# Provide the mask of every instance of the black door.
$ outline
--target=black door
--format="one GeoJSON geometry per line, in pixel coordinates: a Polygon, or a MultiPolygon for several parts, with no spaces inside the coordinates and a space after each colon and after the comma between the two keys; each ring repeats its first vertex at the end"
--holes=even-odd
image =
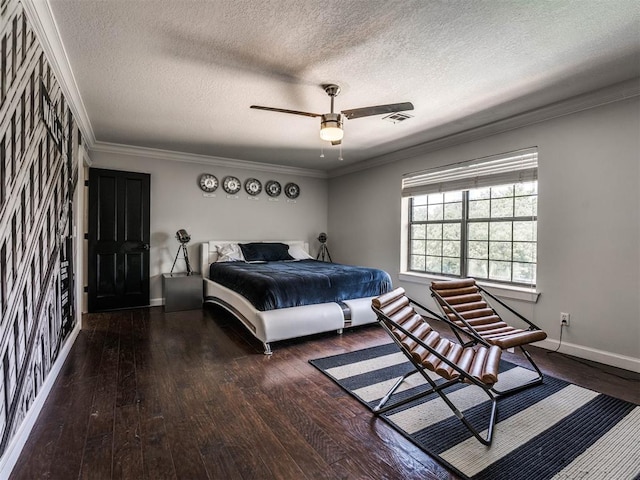
{"type": "Polygon", "coordinates": [[[91,168],[89,175],[89,224],[88,259],[88,310],[92,312],[136,307],[149,305],[149,300],[150,178],[149,174],[91,168]]]}

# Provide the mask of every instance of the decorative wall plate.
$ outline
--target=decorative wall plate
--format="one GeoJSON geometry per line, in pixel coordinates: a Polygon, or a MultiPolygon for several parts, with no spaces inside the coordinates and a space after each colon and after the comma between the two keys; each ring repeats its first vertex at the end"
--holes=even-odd
{"type": "Polygon", "coordinates": [[[214,191],[218,188],[219,184],[218,179],[214,175],[210,174],[202,174],[199,178],[199,186],[202,191],[210,193],[214,191]]]}
{"type": "Polygon", "coordinates": [[[297,184],[293,183],[289,183],[285,185],[284,190],[286,196],[291,199],[294,199],[298,197],[300,193],[300,188],[297,184]]]}
{"type": "Polygon", "coordinates": [[[262,185],[260,181],[254,178],[250,178],[245,181],[244,187],[246,192],[250,195],[255,196],[259,194],[262,190],[262,185]]]}
{"type": "Polygon", "coordinates": [[[274,180],[268,180],[265,186],[265,190],[267,194],[271,197],[277,197],[281,194],[282,190],[281,184],[278,182],[274,180]]]}
{"type": "Polygon", "coordinates": [[[223,188],[225,192],[232,195],[237,194],[240,190],[242,186],[241,181],[237,177],[231,176],[226,176],[223,180],[223,188]]]}

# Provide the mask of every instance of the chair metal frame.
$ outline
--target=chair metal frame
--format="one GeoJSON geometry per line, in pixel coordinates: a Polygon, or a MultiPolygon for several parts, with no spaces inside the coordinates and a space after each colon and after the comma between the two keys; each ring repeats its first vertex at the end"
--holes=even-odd
{"type": "MultiPolygon", "coordinates": [[[[490,446],[492,442],[494,428],[497,418],[497,402],[499,395],[494,391],[492,386],[477,379],[441,354],[396,322],[390,319],[384,312],[372,305],[372,309],[378,317],[378,321],[415,368],[401,377],[373,409],[373,413],[377,416],[381,414],[433,393],[437,393],[458,419],[462,422],[478,441],[485,445],[490,446]],[[484,437],[477,430],[443,392],[446,388],[459,383],[469,383],[479,387],[484,391],[491,401],[491,409],[486,436],[484,437]],[[457,378],[450,380],[442,379],[446,381],[438,385],[426,372],[427,368],[413,358],[410,350],[404,346],[391,329],[397,329],[452,368],[459,374],[457,378]],[[400,385],[409,377],[416,373],[420,373],[432,388],[425,391],[387,405],[387,403],[400,385]]],[[[407,297],[409,303],[424,309],[420,304],[407,297]]],[[[486,348],[491,347],[487,342],[478,341],[486,348]]],[[[464,334],[464,330],[454,324],[464,334]]],[[[423,315],[423,322],[428,323],[423,315]]],[[[434,313],[426,309],[430,314],[434,313]]]]}
{"type": "MultiPolygon", "coordinates": [[[[428,312],[446,323],[451,329],[463,346],[478,343],[485,345],[492,344],[484,338],[467,320],[460,315],[453,305],[448,302],[430,286],[431,293],[443,314],[439,315],[429,310],[428,312]],[[443,307],[442,304],[449,308],[456,318],[464,324],[467,328],[462,328],[450,319],[443,307]],[[460,330],[472,339],[470,342],[464,343],[459,334],[460,330]]],[[[497,394],[502,396],[517,392],[540,384],[543,382],[544,375],[533,359],[530,354],[524,347],[525,343],[517,346],[534,369],[539,376],[525,383],[504,391],[492,390],[497,394]]],[[[487,296],[495,301],[529,325],[528,331],[542,330],[536,325],[521,314],[491,293],[486,290],[476,282],[475,285],[478,289],[488,307],[492,310],[494,314],[502,320],[502,316],[498,313],[485,296],[487,296]]]]}

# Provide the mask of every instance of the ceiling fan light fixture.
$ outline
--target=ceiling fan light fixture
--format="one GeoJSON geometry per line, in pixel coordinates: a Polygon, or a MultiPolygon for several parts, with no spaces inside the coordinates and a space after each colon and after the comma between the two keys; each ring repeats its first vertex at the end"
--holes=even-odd
{"type": "Polygon", "coordinates": [[[344,133],[342,127],[343,123],[341,114],[329,113],[321,116],[321,123],[320,138],[325,141],[333,142],[342,140],[344,133]]]}

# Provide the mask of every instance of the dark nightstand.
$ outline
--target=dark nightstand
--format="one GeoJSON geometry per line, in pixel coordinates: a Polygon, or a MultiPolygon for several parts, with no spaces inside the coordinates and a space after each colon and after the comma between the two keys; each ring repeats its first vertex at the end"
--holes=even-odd
{"type": "Polygon", "coordinates": [[[163,274],[163,291],[165,304],[164,305],[166,312],[197,309],[202,308],[203,284],[202,276],[194,271],[190,276],[185,273],[173,273],[163,274]]]}

